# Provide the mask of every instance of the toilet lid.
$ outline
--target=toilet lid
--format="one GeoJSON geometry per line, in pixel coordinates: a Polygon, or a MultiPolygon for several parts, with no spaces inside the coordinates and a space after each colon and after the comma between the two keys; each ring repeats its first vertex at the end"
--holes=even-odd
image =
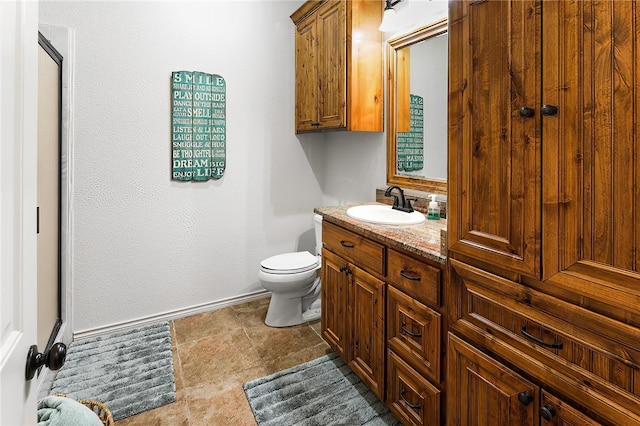
{"type": "Polygon", "coordinates": [[[265,272],[275,274],[292,274],[310,271],[318,267],[318,258],[307,251],[302,252],[286,253],[270,257],[264,260],[260,263],[261,269],[265,272]]]}

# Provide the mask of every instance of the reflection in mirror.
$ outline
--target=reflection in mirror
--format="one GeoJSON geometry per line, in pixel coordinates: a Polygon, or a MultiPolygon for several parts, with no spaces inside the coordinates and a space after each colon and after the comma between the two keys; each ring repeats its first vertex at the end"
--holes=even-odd
{"type": "Polygon", "coordinates": [[[447,140],[448,46],[447,23],[446,18],[420,28],[406,35],[389,40],[387,55],[388,60],[387,143],[387,183],[425,191],[446,194],[447,140]]]}

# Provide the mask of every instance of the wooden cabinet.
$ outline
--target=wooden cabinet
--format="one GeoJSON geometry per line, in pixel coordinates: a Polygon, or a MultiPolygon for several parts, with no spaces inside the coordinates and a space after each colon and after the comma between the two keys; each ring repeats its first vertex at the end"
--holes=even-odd
{"type": "Polygon", "coordinates": [[[441,270],[425,261],[393,249],[388,249],[387,294],[387,333],[388,361],[387,376],[388,384],[387,399],[390,410],[407,425],[423,426],[441,424],[440,397],[442,344],[442,316],[439,311],[441,302],[441,270]]]}
{"type": "Polygon", "coordinates": [[[380,399],[384,399],[384,321],[384,303],[385,283],[359,268],[353,266],[349,269],[352,280],[350,284],[349,303],[349,317],[353,321],[351,330],[352,354],[350,358],[349,365],[367,385],[380,399]]]}
{"type": "Polygon", "coordinates": [[[383,131],[383,91],[382,34],[377,28],[381,20],[383,2],[362,0],[331,0],[327,1],[308,1],[290,16],[296,25],[295,42],[296,53],[295,57],[296,73],[295,89],[296,108],[295,117],[296,133],[326,130],[383,131]]]}
{"type": "Polygon", "coordinates": [[[453,335],[449,335],[449,362],[451,366],[447,382],[452,396],[448,399],[449,425],[508,425],[512,426],[521,425],[570,425],[591,426],[602,425],[584,413],[526,379],[509,368],[453,335]]]}
{"type": "Polygon", "coordinates": [[[430,378],[437,383],[440,381],[441,331],[441,314],[392,286],[388,287],[387,338],[389,348],[407,361],[424,376],[430,378]]]}
{"type": "Polygon", "coordinates": [[[453,335],[449,335],[448,347],[449,374],[447,380],[449,396],[447,403],[448,425],[481,426],[508,425],[513,426],[538,425],[535,408],[539,405],[539,388],[535,385],[479,351],[453,335]]]}
{"type": "Polygon", "coordinates": [[[454,172],[448,174],[449,191],[448,210],[450,250],[490,263],[503,265],[513,271],[535,277],[540,275],[540,120],[538,108],[540,104],[540,18],[540,2],[535,0],[512,1],[450,2],[449,57],[449,160],[454,172]],[[521,108],[531,108],[535,115],[526,119],[520,115],[521,108]]]}
{"type": "Polygon", "coordinates": [[[385,286],[384,281],[374,276],[384,270],[385,247],[379,244],[325,221],[323,225],[323,250],[322,303],[321,328],[323,337],[363,381],[380,399],[384,400],[384,374],[385,370],[384,355],[384,326],[385,286]]]}
{"type": "Polygon", "coordinates": [[[392,412],[407,425],[440,425],[440,399],[441,391],[416,371],[399,356],[389,349],[388,356],[389,381],[388,386],[388,404],[392,412]]]}
{"type": "Polygon", "coordinates": [[[322,257],[322,284],[321,325],[322,335],[336,353],[346,360],[349,359],[347,343],[347,333],[348,327],[347,320],[347,310],[349,283],[349,278],[345,271],[348,266],[346,261],[323,248],[322,257]]]}
{"type": "MultiPolygon", "coordinates": [[[[640,243],[640,152],[638,124],[640,120],[640,9],[635,1],[483,1],[450,1],[449,191],[448,200],[450,275],[450,329],[509,366],[516,366],[533,384],[552,386],[555,395],[589,413],[592,424],[640,424],[640,265],[637,247],[640,243]]],[[[561,413],[571,419],[570,409],[561,413]]]]}
{"type": "Polygon", "coordinates": [[[390,409],[405,425],[441,425],[441,377],[443,325],[440,303],[441,287],[441,269],[424,261],[345,228],[324,220],[323,227],[322,317],[321,322],[322,336],[364,382],[390,409]]]}

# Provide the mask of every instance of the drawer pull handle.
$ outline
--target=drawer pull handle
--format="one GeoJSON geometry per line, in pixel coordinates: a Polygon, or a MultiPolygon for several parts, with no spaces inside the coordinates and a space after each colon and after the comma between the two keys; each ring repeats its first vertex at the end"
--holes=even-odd
{"type": "Polygon", "coordinates": [[[406,334],[412,337],[422,337],[422,333],[421,332],[415,333],[413,333],[409,331],[405,328],[406,326],[406,322],[403,321],[401,324],[401,329],[402,333],[406,334]]]}
{"type": "Polygon", "coordinates": [[[354,244],[344,240],[341,240],[340,242],[343,247],[348,248],[354,248],[355,246],[354,244]]]}
{"type": "Polygon", "coordinates": [[[521,334],[528,339],[535,342],[536,343],[543,346],[556,349],[562,349],[563,347],[563,343],[548,343],[541,340],[530,334],[526,331],[526,326],[521,326],[521,334]]]}
{"type": "Polygon", "coordinates": [[[416,405],[412,404],[404,397],[405,391],[405,389],[403,388],[400,393],[400,397],[401,399],[406,405],[415,410],[419,410],[422,409],[422,405],[416,405]]]}
{"type": "Polygon", "coordinates": [[[405,269],[401,269],[400,274],[403,277],[410,280],[415,281],[419,281],[421,280],[421,276],[419,275],[410,275],[406,273],[411,271],[406,271],[405,269]]]}

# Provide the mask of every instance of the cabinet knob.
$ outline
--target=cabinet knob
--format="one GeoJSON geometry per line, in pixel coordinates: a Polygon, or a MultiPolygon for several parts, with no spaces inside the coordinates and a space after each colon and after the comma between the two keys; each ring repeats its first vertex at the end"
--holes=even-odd
{"type": "Polygon", "coordinates": [[[541,408],[540,409],[539,413],[542,418],[548,421],[551,421],[556,414],[555,410],[554,409],[551,405],[547,404],[541,408]]]}
{"type": "Polygon", "coordinates": [[[556,115],[558,112],[558,110],[557,106],[545,104],[544,106],[543,104],[540,110],[543,115],[548,116],[556,115]]]}
{"type": "Polygon", "coordinates": [[[525,118],[529,118],[534,116],[535,114],[535,110],[529,107],[523,106],[519,111],[520,116],[525,118]]]}
{"type": "Polygon", "coordinates": [[[527,406],[532,402],[534,401],[534,396],[528,391],[523,391],[518,394],[518,399],[523,405],[527,406]]]}

